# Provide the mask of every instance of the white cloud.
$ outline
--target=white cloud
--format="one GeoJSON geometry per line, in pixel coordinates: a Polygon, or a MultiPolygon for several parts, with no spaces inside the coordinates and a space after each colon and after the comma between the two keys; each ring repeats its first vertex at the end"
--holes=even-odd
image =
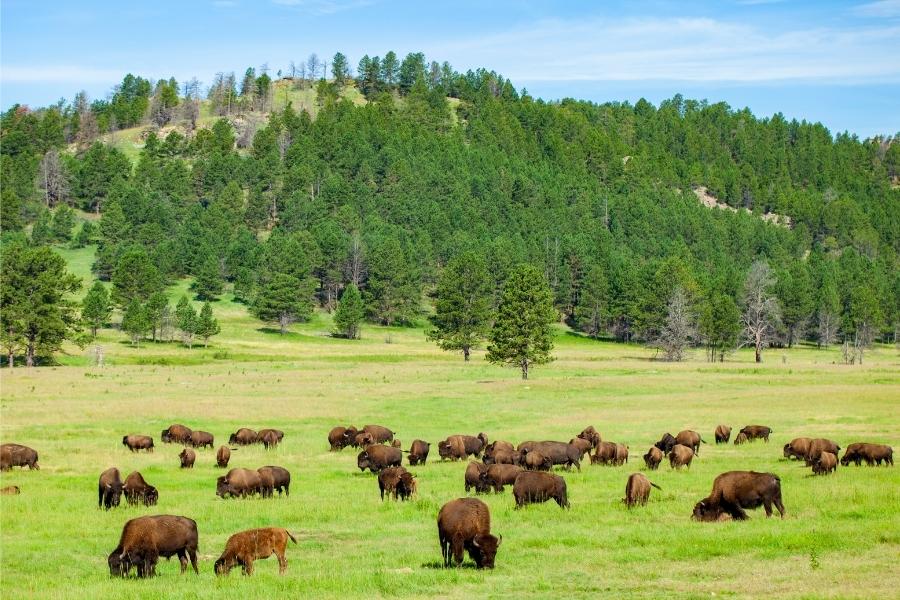
{"type": "Polygon", "coordinates": [[[855,6],[853,12],[861,16],[876,17],[880,17],[884,18],[900,16],[900,0],[879,0],[855,6]]]}
{"type": "Polygon", "coordinates": [[[7,83],[42,83],[53,82],[90,84],[95,83],[105,83],[120,79],[124,73],[120,70],[114,69],[104,69],[66,65],[43,65],[31,66],[5,65],[0,68],[0,81],[7,83]]]}

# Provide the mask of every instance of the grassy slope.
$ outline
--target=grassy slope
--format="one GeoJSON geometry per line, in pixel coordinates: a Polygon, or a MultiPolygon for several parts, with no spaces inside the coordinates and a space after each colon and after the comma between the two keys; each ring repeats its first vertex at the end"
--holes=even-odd
{"type": "MultiPolygon", "coordinates": [[[[2,440],[27,444],[40,450],[42,471],[2,473],[0,485],[21,485],[22,496],[0,498],[2,597],[213,597],[285,592],[290,596],[334,596],[336,590],[353,597],[581,597],[603,593],[632,597],[758,596],[762,584],[772,597],[889,597],[896,592],[896,560],[900,546],[900,469],[840,468],[835,476],[814,478],[801,466],[781,460],[781,445],[797,435],[830,436],[842,445],[866,439],[900,446],[900,362],[893,348],[881,348],[858,367],[837,366],[838,350],[770,351],[760,367],[743,351],[724,364],[650,362],[650,351],[638,346],[598,343],[559,330],[555,364],[535,369],[532,381],[522,382],[514,371],[488,365],[478,353],[469,365],[426,342],[422,330],[366,327],[361,342],[331,339],[327,314],[294,328],[284,337],[263,328],[238,304],[225,300],[215,306],[224,330],[213,347],[188,350],[170,343],[131,348],[120,333],[108,329],[101,337],[108,366],[90,367],[89,351],[70,348],[62,367],[2,372],[2,440]],[[420,481],[420,497],[411,503],[379,502],[376,479],[355,469],[355,452],[328,453],[326,435],[332,425],[375,422],[391,426],[406,445],[416,436],[435,443],[450,433],[485,431],[492,439],[568,439],[587,424],[595,424],[606,439],[629,443],[633,462],[620,468],[586,466],[581,473],[566,473],[573,509],[565,512],[550,504],[514,512],[511,493],[483,498],[491,506],[494,530],[504,535],[495,572],[440,569],[434,516],[445,501],[463,495],[463,464],[435,462],[413,469],[420,481]],[[285,443],[274,452],[248,447],[233,453],[232,467],[286,466],[294,475],[290,499],[225,501],[215,498],[214,451],[201,450],[194,471],[177,470],[179,447],[159,445],[155,454],[130,455],[118,442],[126,433],[158,434],[173,421],[214,433],[219,444],[239,426],[276,426],[286,431],[285,443]],[[202,575],[179,576],[177,562],[162,563],[153,581],[110,581],[105,562],[127,518],[154,513],[182,514],[198,520],[202,575]],[[663,432],[696,427],[709,442],[719,422],[738,426],[759,422],[775,428],[771,444],[704,446],[690,471],[675,473],[664,467],[650,478],[661,486],[647,507],[629,512],[619,503],[628,474],[641,468],[640,454],[663,432]],[[747,523],[696,524],[688,519],[693,503],[708,493],[714,475],[737,467],[773,471],[781,476],[789,518],[766,520],[758,510],[747,523]],[[259,562],[252,581],[234,574],[227,581],[214,578],[211,567],[231,532],[264,525],[281,525],[299,533],[299,545],[288,548],[288,575],[278,578],[275,560],[259,562]],[[137,468],[161,491],[159,507],[96,510],[96,476],[113,464],[125,474],[137,468]]],[[[86,251],[70,251],[69,260],[80,275],[87,267],[86,251]]],[[[171,292],[175,298],[188,286],[184,281],[171,292]]]]}

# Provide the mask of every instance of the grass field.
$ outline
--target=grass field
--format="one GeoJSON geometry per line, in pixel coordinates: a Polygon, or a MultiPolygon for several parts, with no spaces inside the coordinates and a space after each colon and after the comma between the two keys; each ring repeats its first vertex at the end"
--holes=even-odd
{"type": "MultiPolygon", "coordinates": [[[[839,366],[839,350],[771,350],[759,366],[743,351],[721,364],[704,363],[700,354],[681,364],[656,363],[646,348],[584,339],[559,329],[554,364],[536,368],[526,383],[514,371],[488,365],[479,352],[470,364],[427,343],[421,330],[366,327],[360,342],[328,338],[329,316],[321,315],[281,336],[249,317],[242,306],[226,300],[215,306],[224,330],[211,347],[189,350],[173,343],[130,346],[121,333],[107,329],[98,341],[105,349],[106,367],[91,366],[91,349],[68,348],[58,367],[2,372],[2,439],[37,448],[42,470],[2,473],[0,486],[19,485],[21,496],[0,498],[0,596],[7,598],[313,597],[506,598],[624,597],[897,597],[900,550],[900,468],[847,467],[828,477],[813,477],[801,465],[781,459],[781,446],[795,436],[828,436],[843,446],[859,440],[900,445],[900,363],[895,347],[879,347],[859,366],[839,366]],[[483,497],[491,508],[494,532],[504,535],[495,570],[441,569],[435,519],[442,503],[463,495],[463,463],[438,463],[435,443],[450,434],[486,432],[491,439],[568,439],[590,423],[608,440],[628,443],[632,460],[624,467],[584,466],[581,472],[566,473],[572,509],[565,512],[552,503],[514,511],[511,492],[483,497]],[[282,428],[287,435],[279,449],[243,448],[233,453],[231,467],[285,466],[293,475],[291,498],[222,500],[215,496],[214,450],[200,450],[194,470],[178,470],[179,447],[160,444],[159,431],[175,421],[215,434],[217,447],[239,426],[282,428]],[[201,576],[178,574],[178,561],[162,561],[153,580],[112,580],[105,559],[116,545],[124,522],[137,515],[174,513],[196,519],[200,533],[201,576]],[[326,436],[332,425],[379,423],[393,428],[406,447],[414,437],[433,442],[429,464],[411,469],[419,478],[419,496],[409,503],[380,502],[375,476],[357,471],[353,449],[329,454],[326,436]],[[649,478],[661,486],[646,507],[629,511],[620,503],[628,474],[642,469],[641,455],[664,432],[695,428],[711,443],[716,424],[767,424],[775,429],[770,444],[705,446],[689,471],[673,472],[664,466],[649,478]],[[689,519],[693,504],[708,493],[715,475],[731,469],[768,470],[781,476],[787,519],[766,519],[760,508],[747,522],[695,523],[689,519]],[[215,578],[212,566],[232,532],[270,524],[298,533],[299,544],[288,547],[288,574],[279,578],[275,559],[257,562],[255,576],[215,578]],[[96,509],[98,473],[114,464],[125,474],[137,468],[161,493],[157,508],[96,509]],[[128,433],[152,434],[158,446],[154,454],[130,454],[119,442],[128,433]]],[[[80,251],[70,251],[70,264],[87,268],[80,251]]]]}

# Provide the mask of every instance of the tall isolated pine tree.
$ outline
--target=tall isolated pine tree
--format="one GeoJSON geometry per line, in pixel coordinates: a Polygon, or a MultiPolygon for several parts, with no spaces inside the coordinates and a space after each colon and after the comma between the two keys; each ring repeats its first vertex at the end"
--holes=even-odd
{"type": "Polygon", "coordinates": [[[334,318],[335,330],[336,335],[349,339],[358,339],[360,335],[360,325],[364,318],[365,310],[361,295],[358,289],[354,284],[350,283],[344,290],[337,307],[334,318]]]}
{"type": "Polygon", "coordinates": [[[99,281],[95,281],[82,302],[82,320],[90,327],[92,336],[96,337],[98,329],[102,327],[108,322],[112,312],[112,308],[109,296],[105,286],[99,281]]]}
{"type": "Polygon", "coordinates": [[[198,320],[197,312],[193,307],[187,296],[183,295],[177,304],[175,311],[177,327],[182,332],[182,342],[192,349],[193,339],[197,332],[198,320]]]}
{"type": "Polygon", "coordinates": [[[209,338],[219,334],[221,330],[217,320],[215,319],[210,302],[205,302],[202,307],[196,322],[196,326],[195,331],[197,336],[201,337],[204,341],[204,347],[208,347],[209,338]]]}
{"type": "Polygon", "coordinates": [[[269,282],[262,286],[258,293],[253,308],[253,312],[261,321],[278,322],[281,335],[287,332],[287,326],[294,321],[307,319],[312,311],[312,290],[305,286],[295,277],[282,273],[274,273],[269,282]]]}
{"type": "Polygon", "coordinates": [[[438,282],[436,293],[435,313],[429,319],[433,328],[426,333],[429,340],[437,342],[441,350],[462,351],[465,361],[469,360],[472,349],[477,347],[487,336],[490,330],[493,286],[493,282],[487,270],[486,262],[478,253],[466,252],[449,261],[438,282]]]}

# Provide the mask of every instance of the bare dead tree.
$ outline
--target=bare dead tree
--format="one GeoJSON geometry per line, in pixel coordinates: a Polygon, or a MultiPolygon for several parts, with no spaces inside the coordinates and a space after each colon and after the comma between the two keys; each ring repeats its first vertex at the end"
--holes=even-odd
{"type": "Polygon", "coordinates": [[[364,253],[361,237],[358,231],[354,231],[352,237],[345,270],[348,278],[353,284],[359,287],[365,274],[364,253]]]}
{"type": "Polygon", "coordinates": [[[662,350],[667,361],[683,361],[685,351],[697,337],[696,316],[691,309],[686,294],[680,286],[675,288],[669,300],[666,320],[654,345],[662,350]]]}
{"type": "Polygon", "coordinates": [[[744,284],[744,294],[743,298],[744,310],[742,317],[742,324],[744,329],[745,343],[753,346],[755,350],[755,359],[757,363],[762,362],[762,350],[770,345],[776,337],[780,322],[780,307],[778,301],[770,291],[775,283],[775,278],[768,264],[761,259],[752,264],[744,284]]]}
{"type": "Polygon", "coordinates": [[[44,190],[46,206],[51,208],[68,199],[70,190],[68,174],[57,150],[51,148],[41,159],[39,167],[39,187],[44,190]]]}
{"type": "Polygon", "coordinates": [[[312,53],[307,60],[307,72],[309,77],[310,83],[314,81],[318,73],[321,63],[316,53],[312,53]]]}
{"type": "Polygon", "coordinates": [[[827,348],[828,345],[836,341],[839,328],[839,315],[836,314],[826,309],[821,309],[817,316],[817,337],[819,346],[827,348]]]}

